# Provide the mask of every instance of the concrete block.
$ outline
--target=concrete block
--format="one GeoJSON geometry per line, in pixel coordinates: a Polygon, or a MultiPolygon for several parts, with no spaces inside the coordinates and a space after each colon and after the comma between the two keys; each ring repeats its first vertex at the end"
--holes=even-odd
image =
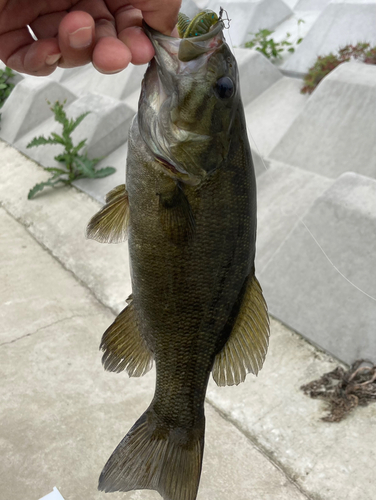
{"type": "Polygon", "coordinates": [[[283,77],[282,73],[263,55],[259,52],[253,49],[239,48],[234,48],[234,54],[238,63],[240,86],[242,99],[244,106],[256,98],[283,77]]]}
{"type": "Polygon", "coordinates": [[[69,74],[62,80],[65,86],[80,96],[86,95],[88,93],[92,93],[104,95],[116,99],[121,100],[125,99],[136,90],[140,93],[142,79],[146,69],[146,65],[135,66],[131,64],[121,72],[114,74],[108,75],[100,73],[91,65],[81,68],[77,68],[81,71],[76,71],[69,74]]]}
{"type": "Polygon", "coordinates": [[[253,37],[252,33],[255,33],[261,29],[273,29],[282,21],[292,15],[292,11],[283,0],[230,0],[224,1],[220,0],[211,0],[206,7],[218,13],[221,8],[226,10],[231,21],[228,36],[229,43],[235,46],[239,46],[253,37]]]}
{"type": "MultiPolygon", "coordinates": [[[[78,99],[71,105],[66,108],[67,117],[76,117],[89,110],[90,113],[72,134],[74,144],[78,144],[82,140],[87,138],[87,146],[88,156],[92,158],[105,157],[126,142],[128,131],[134,112],[125,104],[107,96],[95,94],[86,94],[78,99]]],[[[61,146],[50,145],[26,149],[27,145],[33,137],[41,135],[47,136],[52,132],[61,133],[61,125],[55,122],[49,110],[50,118],[39,127],[35,128],[16,143],[16,147],[35,160],[45,166],[55,166],[54,156],[63,150],[61,146]]]]}
{"type": "Polygon", "coordinates": [[[66,100],[68,104],[75,100],[76,96],[69,90],[58,83],[45,78],[27,77],[18,83],[10,95],[3,107],[1,112],[2,118],[0,133],[0,138],[10,143],[14,143],[38,125],[48,119],[52,115],[46,102],[48,100],[52,102],[66,100]]]}
{"type": "Polygon", "coordinates": [[[306,12],[309,11],[322,11],[328,5],[331,0],[297,0],[299,1],[295,3],[294,7],[291,7],[295,12],[300,11],[306,12]]]}
{"type": "Polygon", "coordinates": [[[182,0],[180,11],[185,14],[190,18],[192,19],[200,10],[196,2],[192,0],[182,0]]]}
{"type": "Polygon", "coordinates": [[[348,363],[360,358],[376,359],[376,269],[375,262],[376,234],[376,181],[350,172],[341,176],[314,204],[302,220],[304,224],[298,224],[261,273],[260,278],[271,313],[286,324],[339,358],[348,363]]]}
{"type": "MultiPolygon", "coordinates": [[[[292,78],[284,77],[279,79],[264,92],[245,106],[245,113],[249,137],[252,148],[257,150],[261,156],[267,157],[280,140],[303,109],[308,99],[307,95],[302,95],[299,91],[301,85],[301,81],[292,78]]],[[[253,79],[249,80],[252,86],[253,79]]]]}
{"type": "Polygon", "coordinates": [[[376,66],[353,62],[342,64],[329,74],[312,94],[303,110],[271,153],[270,157],[329,177],[336,178],[342,173],[350,170],[371,177],[376,177],[376,66]]]}
{"type": "Polygon", "coordinates": [[[369,42],[374,46],[376,43],[376,3],[372,0],[332,0],[326,7],[296,50],[294,54],[284,64],[283,69],[292,73],[300,75],[304,75],[314,63],[319,55],[323,56],[336,51],[341,47],[350,43],[355,44],[359,42],[369,42]]]}
{"type": "Polygon", "coordinates": [[[262,273],[277,252],[298,224],[300,219],[310,208],[316,199],[330,187],[334,181],[325,177],[268,159],[268,170],[257,178],[258,227],[257,242],[256,265],[257,273],[262,273]]]}

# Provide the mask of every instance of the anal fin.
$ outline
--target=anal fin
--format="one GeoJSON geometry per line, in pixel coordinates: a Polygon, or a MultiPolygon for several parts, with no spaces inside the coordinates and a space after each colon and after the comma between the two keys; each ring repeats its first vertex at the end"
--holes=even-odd
{"type": "Polygon", "coordinates": [[[140,333],[137,323],[137,318],[133,306],[131,296],[128,300],[128,306],[120,313],[112,324],[103,335],[100,348],[104,353],[102,358],[102,362],[106,370],[114,372],[119,372],[125,369],[130,377],[135,376],[141,376],[148,372],[152,367],[153,361],[153,355],[140,333]]]}
{"type": "Polygon", "coordinates": [[[245,380],[246,375],[251,372],[257,375],[258,372],[262,367],[267,352],[269,339],[269,320],[266,302],[263,296],[261,287],[255,275],[249,278],[245,292],[239,312],[230,336],[224,347],[217,355],[215,359],[212,371],[213,377],[218,386],[233,385],[237,385],[245,380]]]}
{"type": "Polygon", "coordinates": [[[117,243],[126,241],[129,223],[129,207],[128,194],[125,185],[123,184],[118,186],[109,192],[106,197],[106,203],[102,209],[96,214],[92,218],[88,224],[86,234],[89,239],[93,239],[102,243],[117,243]]]}

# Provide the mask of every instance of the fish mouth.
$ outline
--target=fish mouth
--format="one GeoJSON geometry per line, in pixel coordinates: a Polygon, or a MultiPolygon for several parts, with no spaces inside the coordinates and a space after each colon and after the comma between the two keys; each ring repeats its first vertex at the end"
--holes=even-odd
{"type": "Polygon", "coordinates": [[[176,124],[172,110],[178,107],[177,79],[184,79],[201,71],[205,71],[207,63],[212,54],[224,43],[223,33],[224,23],[219,19],[206,34],[189,38],[177,38],[160,33],[149,26],[144,21],[143,28],[155,49],[155,55],[151,62],[145,76],[139,104],[139,128],[141,135],[156,161],[164,170],[167,175],[191,185],[198,185],[206,178],[207,173],[202,167],[198,158],[190,156],[189,167],[189,172],[176,155],[176,147],[179,143],[181,148],[185,148],[184,155],[189,157],[189,143],[209,140],[208,136],[201,135],[179,128],[176,124]]]}
{"type": "MultiPolygon", "coordinates": [[[[218,35],[221,34],[224,28],[224,24],[221,19],[212,26],[208,32],[202,35],[189,38],[177,38],[165,35],[155,30],[143,22],[143,29],[153,45],[155,52],[155,57],[159,64],[163,64],[162,50],[163,49],[172,56],[177,57],[180,62],[189,62],[206,53],[211,52],[218,46],[218,35]]],[[[222,37],[220,37],[222,42],[222,37]]]]}

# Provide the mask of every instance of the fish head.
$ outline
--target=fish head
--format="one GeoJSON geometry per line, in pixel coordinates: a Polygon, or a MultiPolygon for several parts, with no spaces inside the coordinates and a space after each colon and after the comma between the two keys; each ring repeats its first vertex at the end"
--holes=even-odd
{"type": "Polygon", "coordinates": [[[180,39],[164,35],[145,25],[144,28],[155,49],[155,55],[149,65],[143,81],[139,105],[138,122],[141,135],[157,161],[163,166],[167,174],[187,184],[196,185],[201,183],[208,175],[221,166],[227,157],[231,139],[232,126],[240,97],[237,65],[234,57],[223,36],[223,22],[220,20],[211,27],[209,32],[197,37],[180,39]]]}

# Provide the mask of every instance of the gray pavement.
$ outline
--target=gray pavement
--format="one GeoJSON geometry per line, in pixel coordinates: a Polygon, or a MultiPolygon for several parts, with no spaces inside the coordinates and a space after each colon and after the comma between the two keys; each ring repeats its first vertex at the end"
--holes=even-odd
{"type": "MultiPolygon", "coordinates": [[[[158,493],[146,491],[106,494],[96,491],[98,475],[109,455],[152,398],[155,370],[140,379],[130,379],[124,374],[110,374],[102,369],[98,347],[101,335],[121,307],[130,290],[126,245],[112,246],[84,240],[85,223],[100,205],[87,195],[72,188],[56,190],[28,202],[26,197],[29,187],[46,175],[41,168],[8,145],[0,141],[0,200],[1,254],[5,263],[0,269],[1,332],[0,361],[1,372],[0,440],[5,458],[0,465],[2,483],[1,500],[39,500],[56,486],[65,500],[99,499],[104,498],[142,500],[159,498],[158,493]]],[[[339,365],[334,359],[315,348],[294,332],[272,319],[271,345],[265,366],[258,377],[249,376],[239,387],[219,388],[211,381],[208,389],[206,449],[198,500],[217,498],[238,500],[373,499],[376,483],[373,471],[376,461],[374,449],[376,406],[361,408],[340,424],[327,424],[319,419],[324,413],[324,403],[305,397],[298,387],[339,365]]]]}

